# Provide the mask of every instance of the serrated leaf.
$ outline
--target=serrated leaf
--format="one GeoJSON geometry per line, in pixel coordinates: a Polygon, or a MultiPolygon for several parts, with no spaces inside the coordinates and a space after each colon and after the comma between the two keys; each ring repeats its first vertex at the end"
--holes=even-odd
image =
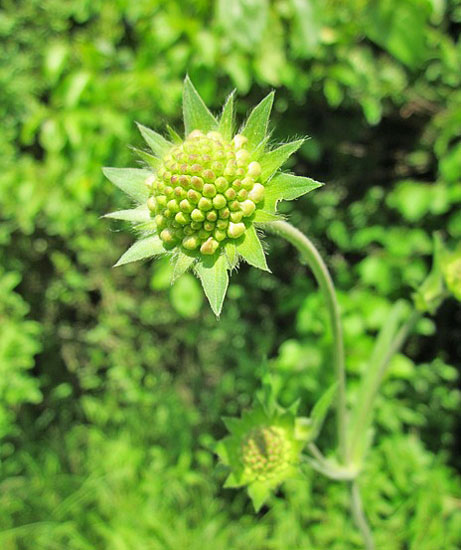
{"type": "Polygon", "coordinates": [[[102,217],[106,218],[115,219],[119,220],[132,222],[136,223],[149,222],[151,221],[150,212],[146,205],[145,207],[144,205],[137,208],[118,211],[106,214],[102,217]]]}
{"type": "MultiPolygon", "coordinates": [[[[282,220],[283,218],[275,213],[273,212],[268,211],[260,209],[255,212],[255,214],[253,220],[254,223],[268,223],[282,220]]],[[[266,203],[265,206],[266,208],[266,203]]]]}
{"type": "Polygon", "coordinates": [[[186,136],[192,131],[196,129],[206,132],[217,129],[218,124],[215,118],[208,109],[187,75],[184,82],[183,101],[183,109],[185,129],[186,136]]]}
{"type": "Polygon", "coordinates": [[[233,135],[234,117],[234,101],[235,89],[228,97],[224,106],[222,114],[219,123],[218,130],[222,135],[225,139],[230,141],[233,135]]]}
{"type": "Polygon", "coordinates": [[[153,152],[156,156],[161,157],[165,156],[172,147],[172,143],[167,140],[162,136],[153,130],[139,123],[136,123],[139,130],[142,136],[153,152]]]}
{"type": "Polygon", "coordinates": [[[148,176],[152,175],[152,172],[143,169],[125,168],[119,168],[105,167],[103,170],[104,175],[115,185],[138,202],[145,202],[150,194],[145,184],[145,181],[148,176]]]}
{"type": "Polygon", "coordinates": [[[173,283],[182,275],[189,269],[196,259],[195,257],[186,254],[180,251],[176,259],[173,272],[172,283],[173,283]]]}
{"type": "Polygon", "coordinates": [[[258,512],[269,497],[271,493],[270,489],[267,485],[262,482],[255,482],[248,486],[248,494],[252,501],[255,511],[258,512]]]}
{"type": "Polygon", "coordinates": [[[164,247],[162,241],[158,235],[145,238],[134,243],[120,258],[114,266],[116,267],[144,259],[169,252],[164,247]]]}
{"type": "Polygon", "coordinates": [[[274,92],[271,92],[252,110],[241,133],[248,138],[248,144],[250,149],[253,150],[265,139],[267,132],[269,119],[274,99],[274,92]]]}
{"type": "Polygon", "coordinates": [[[257,268],[270,272],[266,262],[266,259],[261,242],[256,232],[255,227],[252,225],[245,231],[243,240],[237,247],[238,252],[247,263],[257,268]]]}
{"type": "Polygon", "coordinates": [[[284,173],[278,173],[267,183],[265,190],[265,198],[264,207],[275,212],[277,201],[282,200],[293,200],[319,187],[323,186],[323,184],[310,178],[284,173]]]}
{"type": "Polygon", "coordinates": [[[301,139],[283,145],[265,154],[260,160],[261,167],[262,171],[261,176],[261,181],[265,182],[284,164],[289,157],[299,149],[305,140],[301,139]]]}
{"type": "Polygon", "coordinates": [[[314,439],[318,436],[322,427],[323,423],[330,408],[337,391],[337,383],[335,383],[328,388],[320,398],[312,409],[310,417],[312,421],[312,425],[311,427],[312,431],[311,438],[314,439]]]}
{"type": "Polygon", "coordinates": [[[211,307],[216,316],[219,317],[229,282],[229,278],[227,270],[228,265],[226,257],[221,254],[213,264],[204,261],[200,261],[195,268],[200,279],[205,293],[209,301],[211,307]]]}
{"type": "Polygon", "coordinates": [[[161,164],[161,160],[153,155],[147,152],[137,148],[130,146],[130,149],[139,157],[152,167],[154,171],[158,170],[161,164]]]}

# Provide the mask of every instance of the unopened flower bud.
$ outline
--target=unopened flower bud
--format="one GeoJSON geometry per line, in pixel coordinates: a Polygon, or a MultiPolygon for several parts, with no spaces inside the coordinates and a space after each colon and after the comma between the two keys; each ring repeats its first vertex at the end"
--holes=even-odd
{"type": "Polygon", "coordinates": [[[246,200],[239,204],[244,217],[248,217],[250,216],[254,213],[256,208],[255,203],[251,200],[246,200]]]}
{"type": "Polygon", "coordinates": [[[195,235],[191,235],[185,237],[182,242],[182,246],[188,250],[194,250],[199,247],[200,243],[200,239],[195,235]]]}
{"type": "Polygon", "coordinates": [[[249,192],[248,197],[250,199],[254,202],[257,203],[263,200],[264,196],[264,187],[261,183],[256,183],[253,187],[253,189],[249,192]]]}
{"type": "Polygon", "coordinates": [[[205,197],[203,197],[199,200],[198,204],[198,208],[203,211],[207,211],[211,209],[212,207],[212,201],[209,199],[205,197]]]}
{"type": "Polygon", "coordinates": [[[230,222],[227,231],[228,236],[231,238],[236,239],[243,235],[245,231],[245,227],[244,223],[236,223],[230,222]]]}
{"type": "Polygon", "coordinates": [[[192,220],[196,222],[201,222],[205,220],[205,216],[203,212],[199,209],[194,209],[191,213],[190,215],[192,220]]]}
{"type": "Polygon", "coordinates": [[[238,134],[234,136],[233,141],[234,145],[236,149],[241,149],[248,141],[248,140],[245,136],[238,134]]]}
{"type": "Polygon", "coordinates": [[[214,239],[214,238],[210,237],[201,245],[200,252],[203,254],[207,255],[211,255],[215,253],[219,246],[219,242],[214,239]]]}

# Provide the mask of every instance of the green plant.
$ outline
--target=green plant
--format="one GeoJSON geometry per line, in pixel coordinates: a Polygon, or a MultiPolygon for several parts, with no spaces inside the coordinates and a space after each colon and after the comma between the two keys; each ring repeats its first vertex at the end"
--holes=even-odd
{"type": "Polygon", "coordinates": [[[423,313],[436,311],[449,289],[457,297],[459,292],[459,254],[443,251],[440,241],[436,238],[433,271],[415,294],[417,308],[402,321],[402,305],[398,302],[393,306],[372,350],[368,368],[361,381],[356,405],[349,411],[347,406],[344,346],[339,307],[332,279],[318,251],[308,238],[277,215],[277,202],[283,199],[294,199],[321,185],[317,181],[277,171],[302,144],[300,140],[271,149],[269,145],[268,124],[273,98],[271,93],[252,111],[242,130],[234,135],[233,93],[228,99],[219,121],[210,113],[187,76],[184,84],[183,97],[185,140],[181,139],[174,130],[169,130],[172,141],[141,125],[140,130],[153,153],[137,151],[147,165],[146,169],[104,168],[105,175],[139,204],[136,208],[108,214],[107,217],[129,221],[142,236],[117,262],[116,266],[160,255],[171,255],[173,266],[173,281],[192,268],[200,279],[214,313],[219,317],[228,285],[228,274],[242,258],[255,267],[267,270],[265,255],[254,226],[280,236],[296,247],[303,261],[310,266],[323,294],[330,320],[336,383],[315,405],[310,418],[296,417],[296,404],[288,411],[279,407],[270,388],[261,401],[239,419],[226,419],[231,435],[217,445],[216,452],[229,470],[226,486],[246,486],[255,508],[259,510],[274,490],[287,479],[301,474],[303,462],[331,479],[345,481],[350,485],[352,514],[367,549],[374,549],[374,540],[363,509],[357,478],[364,468],[371,443],[374,407],[380,385],[393,358],[400,350],[423,313]],[[332,401],[336,403],[338,451],[334,458],[326,458],[314,443],[332,401]],[[300,456],[304,447],[307,454],[300,456]]]}

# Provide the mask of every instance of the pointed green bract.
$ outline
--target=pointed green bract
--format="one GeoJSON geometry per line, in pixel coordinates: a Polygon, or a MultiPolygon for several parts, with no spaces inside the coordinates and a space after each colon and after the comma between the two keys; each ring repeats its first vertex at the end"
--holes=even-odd
{"type": "Polygon", "coordinates": [[[225,251],[226,257],[228,261],[228,265],[230,269],[234,269],[237,266],[238,262],[238,253],[236,245],[233,243],[227,243],[225,247],[225,251]]]}
{"type": "Polygon", "coordinates": [[[289,157],[299,149],[304,141],[304,138],[299,140],[282,145],[276,149],[265,154],[260,160],[262,172],[261,177],[262,181],[267,181],[286,161],[289,157]]]}
{"type": "Polygon", "coordinates": [[[248,486],[248,494],[250,497],[254,508],[257,513],[269,497],[271,493],[271,491],[267,484],[260,482],[255,482],[248,486]]]}
{"type": "Polygon", "coordinates": [[[156,235],[138,241],[133,244],[121,257],[114,266],[115,267],[159,255],[169,252],[164,248],[163,243],[159,237],[156,235]]]}
{"type": "Polygon", "coordinates": [[[183,109],[185,129],[186,136],[193,130],[197,129],[206,132],[217,129],[217,122],[215,118],[208,109],[189,78],[187,76],[184,83],[183,100],[183,109]]]}
{"type": "Polygon", "coordinates": [[[173,272],[172,283],[174,282],[190,268],[196,259],[195,257],[186,254],[180,251],[177,257],[173,272]]]}
{"type": "Polygon", "coordinates": [[[230,141],[232,139],[234,123],[234,101],[235,89],[228,97],[223,109],[223,111],[219,123],[218,130],[222,135],[225,139],[230,141]]]}
{"type": "Polygon", "coordinates": [[[272,92],[262,100],[253,110],[250,114],[244,128],[241,133],[243,135],[247,137],[249,145],[252,150],[256,149],[266,136],[267,132],[269,119],[274,99],[274,92],[272,92]]]}
{"type": "MultiPolygon", "coordinates": [[[[282,218],[274,213],[275,212],[271,212],[264,210],[257,210],[254,216],[253,222],[262,224],[277,221],[279,221],[284,218],[282,218]]],[[[266,207],[266,203],[265,201],[265,205],[266,207]]]]}
{"type": "Polygon", "coordinates": [[[140,158],[147,164],[152,167],[154,171],[158,170],[161,164],[161,160],[148,152],[134,147],[130,147],[131,150],[140,158]]]}
{"type": "Polygon", "coordinates": [[[226,258],[222,253],[213,264],[206,264],[203,262],[198,263],[195,269],[201,281],[205,294],[209,301],[211,308],[218,318],[221,312],[223,303],[228,286],[229,280],[227,268],[227,260],[226,258]]]}
{"type": "Polygon", "coordinates": [[[142,169],[126,168],[115,168],[105,167],[103,170],[104,175],[114,184],[131,197],[139,202],[143,202],[147,201],[149,194],[148,190],[145,184],[145,180],[152,174],[150,171],[142,169]]]}
{"type": "Polygon", "coordinates": [[[169,125],[166,126],[169,135],[171,139],[174,143],[178,144],[182,143],[183,140],[182,139],[176,131],[169,125]]]}
{"type": "Polygon", "coordinates": [[[137,123],[138,128],[142,136],[153,152],[156,156],[161,157],[165,156],[172,147],[172,143],[167,140],[162,136],[153,130],[147,127],[137,123]]]}
{"type": "Polygon", "coordinates": [[[255,267],[270,272],[270,271],[267,265],[265,256],[261,242],[253,225],[251,226],[245,232],[243,241],[237,247],[238,252],[246,262],[255,267]]]}
{"type": "Polygon", "coordinates": [[[151,221],[150,212],[147,206],[143,205],[137,208],[131,209],[123,210],[106,214],[102,217],[113,219],[132,222],[136,223],[149,222],[151,221]]]}

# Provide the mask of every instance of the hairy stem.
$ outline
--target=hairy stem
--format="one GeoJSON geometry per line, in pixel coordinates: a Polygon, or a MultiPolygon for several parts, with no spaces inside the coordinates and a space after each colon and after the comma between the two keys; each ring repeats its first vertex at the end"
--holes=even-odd
{"type": "Polygon", "coordinates": [[[362,502],[358,485],[356,480],[351,482],[351,507],[354,520],[362,536],[366,550],[374,550],[375,548],[372,532],[369,526],[364,512],[362,502]]]}
{"type": "Polygon", "coordinates": [[[341,460],[347,465],[348,461],[347,442],[346,380],[345,369],[343,336],[338,303],[333,282],[325,263],[314,245],[305,235],[285,221],[278,221],[267,224],[266,229],[282,237],[295,246],[311,269],[324,296],[329,314],[333,339],[333,357],[338,387],[338,394],[336,402],[337,434],[341,460]]]}

